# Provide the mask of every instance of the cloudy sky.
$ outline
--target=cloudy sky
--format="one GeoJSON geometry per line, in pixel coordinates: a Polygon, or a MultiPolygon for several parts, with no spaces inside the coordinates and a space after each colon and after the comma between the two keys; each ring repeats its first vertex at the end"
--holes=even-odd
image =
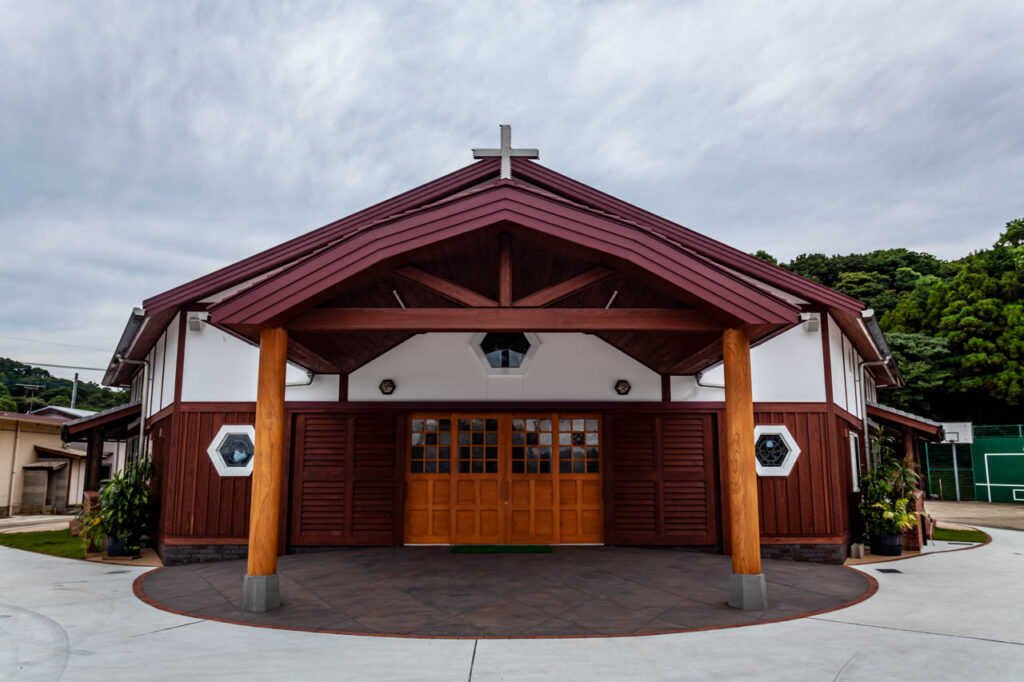
{"type": "Polygon", "coordinates": [[[429,3],[54,2],[0,1],[0,355],[29,361],[104,367],[130,311],[142,299],[470,163],[472,146],[496,146],[499,123],[512,123],[514,145],[538,147],[547,166],[750,252],[763,247],[785,260],[803,252],[841,253],[901,246],[952,258],[991,244],[1006,221],[1024,214],[1024,3],[811,2],[473,2],[429,3]]]}

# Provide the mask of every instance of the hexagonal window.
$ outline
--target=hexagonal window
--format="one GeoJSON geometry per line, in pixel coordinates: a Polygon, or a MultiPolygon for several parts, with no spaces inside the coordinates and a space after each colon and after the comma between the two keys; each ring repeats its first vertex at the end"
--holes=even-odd
{"type": "Polygon", "coordinates": [[[763,467],[781,467],[789,450],[780,434],[763,434],[757,440],[755,447],[755,453],[758,460],[763,467]]]}
{"type": "Polygon", "coordinates": [[[472,342],[473,347],[488,374],[521,374],[525,373],[527,365],[539,344],[538,338],[533,334],[518,332],[490,332],[474,335],[472,342]]]}
{"type": "Polygon", "coordinates": [[[792,469],[801,451],[792,435],[786,426],[773,424],[756,426],[754,431],[756,467],[759,476],[788,476],[792,469]]]}
{"type": "Polygon", "coordinates": [[[252,425],[223,425],[211,442],[207,450],[209,456],[219,475],[224,476],[247,476],[251,474],[253,466],[255,433],[252,425]]]}

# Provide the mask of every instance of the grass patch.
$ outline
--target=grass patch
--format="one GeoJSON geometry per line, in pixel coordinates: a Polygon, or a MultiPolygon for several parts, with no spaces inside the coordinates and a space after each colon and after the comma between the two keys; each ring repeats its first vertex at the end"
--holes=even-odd
{"type": "Polygon", "coordinates": [[[936,527],[933,533],[933,539],[939,541],[966,542],[984,543],[988,539],[987,535],[983,532],[975,530],[957,529],[952,529],[936,527]]]}
{"type": "Polygon", "coordinates": [[[0,534],[0,545],[13,548],[38,552],[67,558],[80,559],[85,559],[82,539],[78,537],[72,536],[69,529],[54,531],[41,531],[17,533],[6,533],[0,534]]]}
{"type": "Polygon", "coordinates": [[[553,553],[551,547],[547,545],[456,545],[451,548],[451,553],[462,554],[483,553],[553,553]]]}

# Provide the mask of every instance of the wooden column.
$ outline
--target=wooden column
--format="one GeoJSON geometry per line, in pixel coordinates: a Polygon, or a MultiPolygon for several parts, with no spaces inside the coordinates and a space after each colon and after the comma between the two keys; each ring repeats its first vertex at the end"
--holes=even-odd
{"type": "Polygon", "coordinates": [[[242,610],[255,612],[271,610],[280,606],[276,573],[280,511],[284,424],[284,401],[287,346],[287,332],[282,328],[261,329],[255,428],[255,442],[252,484],[247,574],[243,587],[242,610]]]}
{"type": "Polygon", "coordinates": [[[97,428],[89,432],[87,443],[86,458],[86,477],[84,487],[84,491],[96,491],[99,485],[103,453],[103,448],[104,436],[102,431],[97,428]]]}
{"type": "Polygon", "coordinates": [[[729,511],[733,574],[730,586],[730,605],[746,609],[765,609],[765,589],[761,567],[756,468],[754,446],[754,428],[749,335],[742,329],[728,329],[723,334],[723,353],[725,384],[726,470],[729,495],[729,511]]]}

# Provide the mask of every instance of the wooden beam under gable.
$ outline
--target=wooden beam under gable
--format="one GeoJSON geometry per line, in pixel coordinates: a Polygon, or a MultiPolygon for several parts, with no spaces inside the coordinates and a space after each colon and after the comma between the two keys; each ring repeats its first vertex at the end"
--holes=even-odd
{"type": "Polygon", "coordinates": [[[472,290],[450,281],[433,275],[413,266],[406,266],[395,270],[395,273],[447,299],[469,307],[498,307],[497,302],[472,290]]]}
{"type": "Polygon", "coordinates": [[[392,331],[416,332],[445,331],[580,331],[651,331],[698,332],[721,331],[722,325],[696,311],[687,309],[580,309],[558,308],[428,308],[410,309],[386,308],[322,308],[308,311],[290,322],[287,329],[297,332],[392,331]]]}
{"type": "Polygon", "coordinates": [[[507,307],[511,305],[512,297],[511,246],[511,235],[506,232],[502,232],[499,237],[500,243],[499,284],[499,302],[502,307],[507,307]]]}
{"type": "Polygon", "coordinates": [[[599,282],[615,274],[614,270],[602,266],[598,266],[574,277],[557,284],[546,287],[515,301],[512,305],[516,307],[542,307],[552,304],[599,282]]]}

